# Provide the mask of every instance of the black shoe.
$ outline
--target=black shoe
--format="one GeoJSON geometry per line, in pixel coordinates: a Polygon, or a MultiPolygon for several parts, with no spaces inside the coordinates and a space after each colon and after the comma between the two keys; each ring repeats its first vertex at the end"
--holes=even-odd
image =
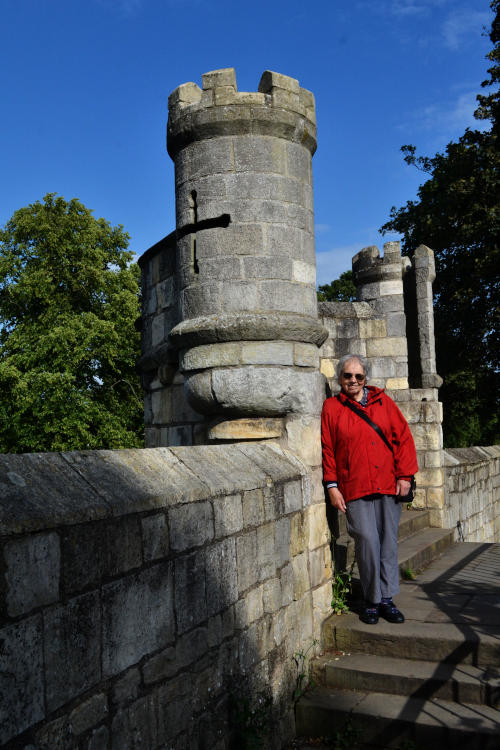
{"type": "Polygon", "coordinates": [[[365,623],[370,625],[374,625],[378,623],[379,619],[379,604],[369,604],[367,603],[361,611],[359,617],[361,621],[365,623]]]}
{"type": "Polygon", "coordinates": [[[404,616],[394,604],[392,601],[387,603],[383,602],[379,605],[379,614],[386,620],[391,623],[403,623],[405,620],[404,616]]]}

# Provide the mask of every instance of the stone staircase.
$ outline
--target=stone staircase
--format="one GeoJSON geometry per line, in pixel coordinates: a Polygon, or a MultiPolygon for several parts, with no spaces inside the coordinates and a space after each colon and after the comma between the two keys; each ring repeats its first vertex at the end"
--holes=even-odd
{"type": "MultiPolygon", "coordinates": [[[[375,627],[359,621],[355,599],[350,615],[332,616],[323,624],[322,653],[311,665],[315,687],[301,698],[296,709],[297,735],[307,737],[333,737],[349,726],[358,734],[357,748],[397,748],[401,750],[500,750],[500,572],[500,545],[453,543],[453,530],[428,528],[428,511],[404,510],[400,526],[399,560],[400,570],[422,571],[414,581],[403,581],[396,601],[407,618],[403,625],[390,624],[381,619],[375,627]]],[[[341,531],[336,552],[348,562],[351,558],[351,542],[341,531]]]]}

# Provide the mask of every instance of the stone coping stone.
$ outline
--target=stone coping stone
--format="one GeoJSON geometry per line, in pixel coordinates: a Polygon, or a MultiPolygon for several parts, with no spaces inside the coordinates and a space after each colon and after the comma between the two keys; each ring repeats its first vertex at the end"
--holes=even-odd
{"type": "Polygon", "coordinates": [[[500,457],[500,445],[494,445],[490,446],[474,446],[463,448],[450,448],[443,451],[445,467],[453,467],[458,465],[479,463],[484,462],[489,462],[492,458],[496,458],[500,457]]]}
{"type": "Polygon", "coordinates": [[[210,440],[237,440],[246,439],[253,440],[271,438],[279,438],[283,433],[284,428],[282,419],[276,418],[264,418],[246,419],[242,419],[226,420],[212,426],[207,434],[210,440]]]}
{"type": "Polygon", "coordinates": [[[261,312],[257,313],[225,313],[218,315],[201,316],[183,321],[173,328],[170,334],[170,340],[178,349],[211,343],[248,340],[257,341],[274,340],[297,341],[305,343],[315,343],[319,348],[328,337],[328,330],[315,318],[293,313],[261,312]]]}
{"type": "Polygon", "coordinates": [[[327,301],[318,303],[318,311],[319,317],[344,319],[345,318],[374,319],[376,316],[374,310],[368,302],[331,302],[327,301]]]}
{"type": "Polygon", "coordinates": [[[232,494],[269,485],[268,481],[286,481],[300,478],[307,469],[279,447],[255,443],[235,445],[191,446],[187,447],[83,451],[78,452],[0,455],[0,535],[16,535],[153,510],[225,494],[232,494]]]}

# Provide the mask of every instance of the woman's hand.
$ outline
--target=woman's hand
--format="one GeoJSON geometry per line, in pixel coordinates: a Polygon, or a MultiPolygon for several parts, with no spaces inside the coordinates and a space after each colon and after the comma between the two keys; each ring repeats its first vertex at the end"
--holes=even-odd
{"type": "Polygon", "coordinates": [[[410,481],[402,479],[398,479],[396,482],[396,495],[403,497],[407,496],[410,490],[411,485],[410,481]]]}
{"type": "Polygon", "coordinates": [[[329,487],[328,490],[329,499],[332,506],[337,509],[344,513],[346,512],[346,505],[343,496],[338,487],[329,487]]]}

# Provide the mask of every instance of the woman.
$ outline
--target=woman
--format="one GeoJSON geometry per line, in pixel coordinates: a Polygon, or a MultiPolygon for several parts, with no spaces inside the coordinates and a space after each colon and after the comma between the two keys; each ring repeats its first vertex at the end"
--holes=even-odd
{"type": "Polygon", "coordinates": [[[322,414],[323,475],[330,501],[333,507],[346,514],[348,532],[354,539],[356,556],[365,602],[359,618],[367,624],[376,624],[380,616],[393,623],[404,623],[404,617],[394,604],[392,597],[399,591],[399,572],[397,558],[397,535],[401,509],[400,500],[408,494],[412,477],[418,470],[415,447],[408,424],[397,406],[381,389],[367,385],[367,365],[363,357],[356,355],[346,355],[338,362],[337,373],[341,391],[339,395],[325,401],[322,414]],[[379,430],[365,421],[366,416],[379,430]]]}

